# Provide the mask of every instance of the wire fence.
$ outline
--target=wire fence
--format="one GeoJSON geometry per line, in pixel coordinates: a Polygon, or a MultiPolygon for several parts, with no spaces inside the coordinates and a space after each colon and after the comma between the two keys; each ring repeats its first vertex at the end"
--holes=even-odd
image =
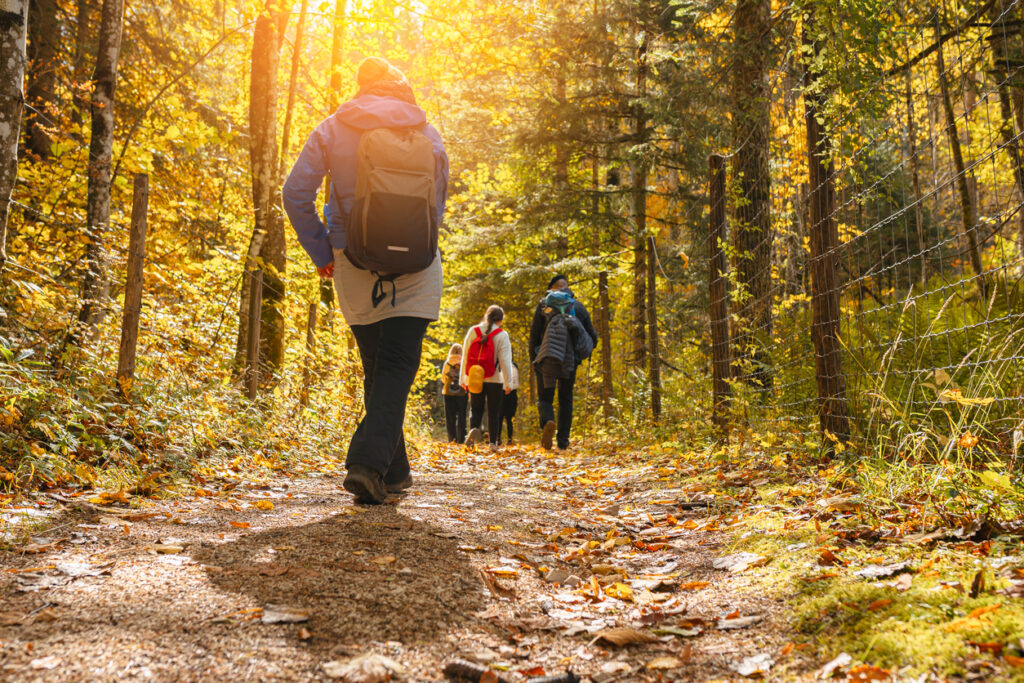
{"type": "MultiPolygon", "coordinates": [[[[830,93],[814,96],[814,73],[803,79],[806,112],[773,108],[772,118],[805,119],[788,137],[772,133],[772,194],[759,210],[771,212],[771,231],[749,251],[770,253],[771,287],[754,292],[738,271],[744,260],[758,257],[737,247],[741,227],[730,225],[731,237],[710,243],[711,263],[731,253],[731,269],[709,269],[713,327],[728,301],[730,335],[713,335],[712,355],[731,381],[714,393],[719,417],[728,411],[728,398],[735,399],[731,417],[800,432],[825,431],[823,442],[899,456],[986,452],[1007,458],[1021,454],[1024,428],[1024,175],[1020,142],[1024,134],[1024,43],[1019,2],[996,2],[983,17],[959,24],[951,6],[938,6],[929,27],[907,34],[906,62],[865,85],[848,107],[831,118],[813,107],[824,104],[830,93]],[[791,135],[805,136],[803,167],[784,152],[797,146],[791,135]],[[858,101],[880,103],[884,115],[867,115],[855,105],[858,101]],[[819,141],[806,133],[826,121],[819,141]],[[771,312],[759,321],[758,309],[771,312]]],[[[733,177],[732,212],[757,200],[733,177]]],[[[846,44],[852,61],[859,46],[846,44]]],[[[712,220],[716,199],[712,182],[712,220]]]]}

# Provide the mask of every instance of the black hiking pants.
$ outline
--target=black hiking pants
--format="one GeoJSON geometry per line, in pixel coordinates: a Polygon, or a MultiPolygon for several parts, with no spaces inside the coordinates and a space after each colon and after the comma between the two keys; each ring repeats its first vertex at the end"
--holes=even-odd
{"type": "Polygon", "coordinates": [[[449,442],[461,443],[465,440],[466,434],[466,426],[468,398],[468,394],[463,394],[459,396],[444,395],[444,402],[447,433],[449,442]]]}
{"type": "Polygon", "coordinates": [[[568,447],[573,414],[573,396],[575,377],[575,371],[573,371],[568,378],[558,378],[555,386],[546,389],[540,372],[535,372],[538,391],[537,406],[541,430],[548,421],[555,421],[554,401],[557,387],[558,408],[556,440],[557,447],[563,449],[568,447]]]}
{"type": "Polygon", "coordinates": [[[477,394],[470,394],[470,429],[482,427],[486,401],[487,430],[490,443],[497,444],[500,438],[503,394],[503,384],[499,382],[483,382],[483,391],[477,394]]]}
{"type": "Polygon", "coordinates": [[[366,413],[352,436],[346,460],[346,467],[358,464],[368,467],[382,474],[386,484],[400,483],[410,472],[403,432],[404,414],[409,393],[419,367],[423,340],[429,321],[423,318],[407,317],[393,317],[367,325],[352,325],[351,329],[358,345],[364,374],[364,402],[366,413]]]}

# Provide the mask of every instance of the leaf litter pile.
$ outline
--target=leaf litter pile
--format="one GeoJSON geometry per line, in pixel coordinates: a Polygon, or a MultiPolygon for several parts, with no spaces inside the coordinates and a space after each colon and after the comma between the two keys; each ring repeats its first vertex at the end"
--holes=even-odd
{"type": "MultiPolygon", "coordinates": [[[[164,501],[115,493],[82,496],[50,494],[47,529],[3,556],[0,578],[0,677],[21,680],[338,680],[363,682],[393,680],[532,681],[539,683],[731,679],[896,680],[898,673],[814,645],[793,626],[791,604],[803,585],[825,586],[843,571],[881,595],[899,591],[918,568],[905,561],[852,563],[838,536],[822,532],[818,545],[797,543],[782,551],[763,545],[769,535],[756,526],[770,511],[746,477],[712,486],[702,468],[672,460],[589,454],[585,451],[549,453],[529,447],[511,447],[495,454],[436,444],[426,447],[414,462],[415,487],[379,507],[353,505],[337,474],[247,479],[245,473],[224,472],[190,496],[164,501]],[[767,578],[793,575],[789,583],[767,578]]],[[[974,651],[1005,666],[1015,657],[999,643],[975,642],[974,651]]],[[[889,598],[846,607],[873,618],[891,607],[889,598]]],[[[965,630],[1001,609],[992,603],[963,616],[965,630]]],[[[814,605],[801,617],[827,624],[830,614],[814,605]]],[[[825,504],[842,520],[844,501],[825,504]]],[[[994,588],[974,585],[972,598],[994,588]]],[[[801,510],[790,505],[787,513],[799,522],[801,510]]],[[[813,514],[801,521],[822,528],[813,514]]]]}

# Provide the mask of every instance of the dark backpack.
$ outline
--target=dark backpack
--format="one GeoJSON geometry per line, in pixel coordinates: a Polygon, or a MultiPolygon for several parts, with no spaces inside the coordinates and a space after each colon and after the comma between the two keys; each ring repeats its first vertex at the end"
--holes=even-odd
{"type": "Polygon", "coordinates": [[[417,272],[428,268],[435,258],[438,244],[438,229],[436,213],[435,160],[432,142],[417,128],[377,128],[362,134],[357,151],[357,175],[354,204],[346,224],[346,254],[355,267],[390,276],[417,272]]]}
{"type": "Polygon", "coordinates": [[[558,319],[560,324],[565,326],[572,346],[576,367],[590,357],[594,349],[594,342],[577,317],[574,308],[577,301],[565,292],[551,292],[544,297],[545,312],[548,318],[545,330],[546,336],[551,325],[558,319]]]}
{"type": "Polygon", "coordinates": [[[499,327],[494,328],[484,337],[480,327],[475,327],[476,337],[470,344],[466,361],[467,375],[470,368],[479,365],[484,369],[484,379],[488,378],[494,375],[497,370],[497,362],[493,338],[503,330],[499,327]]]}
{"type": "Polygon", "coordinates": [[[446,370],[445,375],[448,380],[447,389],[447,395],[456,396],[461,396],[466,394],[466,390],[461,386],[460,379],[460,369],[459,365],[446,365],[446,370]]]}

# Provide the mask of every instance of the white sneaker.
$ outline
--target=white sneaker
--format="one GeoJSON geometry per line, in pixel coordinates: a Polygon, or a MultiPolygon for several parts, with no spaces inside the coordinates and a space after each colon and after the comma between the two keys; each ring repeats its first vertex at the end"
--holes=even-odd
{"type": "Polygon", "coordinates": [[[483,432],[481,428],[475,427],[470,430],[467,436],[465,441],[465,445],[470,446],[483,440],[483,432]]]}

